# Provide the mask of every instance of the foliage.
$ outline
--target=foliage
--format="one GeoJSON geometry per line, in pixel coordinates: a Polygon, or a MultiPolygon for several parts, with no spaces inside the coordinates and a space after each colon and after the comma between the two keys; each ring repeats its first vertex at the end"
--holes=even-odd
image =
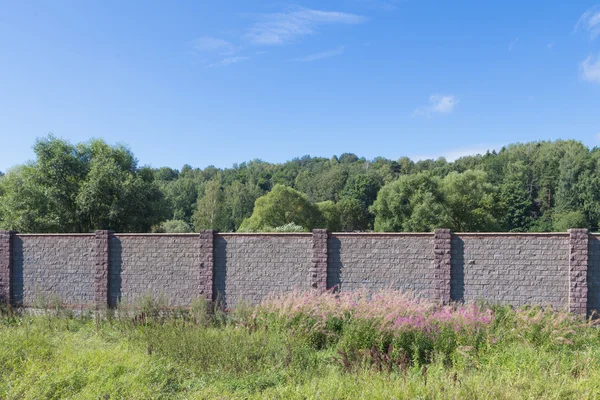
{"type": "Polygon", "coordinates": [[[496,231],[500,229],[494,214],[496,202],[496,190],[488,181],[487,175],[484,171],[474,170],[467,170],[461,173],[451,172],[442,181],[442,207],[446,210],[444,225],[454,231],[462,232],[471,231],[475,232],[482,231],[496,231]]]}
{"type": "Polygon", "coordinates": [[[137,162],[130,150],[120,145],[112,147],[100,140],[93,140],[75,146],[66,141],[49,136],[36,142],[34,149],[37,160],[11,169],[0,182],[0,214],[2,227],[23,232],[88,232],[98,229],[110,229],[123,232],[132,231],[147,232],[156,223],[164,219],[167,212],[162,193],[154,181],[154,176],[150,168],[137,168],[137,162]]]}
{"type": "Polygon", "coordinates": [[[600,148],[589,149],[581,143],[570,140],[546,141],[512,144],[486,154],[466,156],[449,163],[445,158],[413,161],[406,157],[393,160],[380,157],[370,160],[348,153],[328,158],[303,156],[277,165],[256,159],[222,169],[211,166],[201,169],[186,164],[180,169],[139,167],[131,151],[123,146],[111,146],[97,140],[75,145],[48,135],[34,145],[36,160],[13,168],[0,178],[0,228],[16,229],[22,232],[84,232],[105,227],[121,231],[148,231],[166,220],[181,220],[196,230],[209,228],[224,231],[237,231],[246,220],[243,230],[273,229],[293,221],[307,230],[325,227],[332,231],[430,231],[438,227],[450,228],[455,231],[487,231],[540,232],[554,230],[560,218],[572,212],[581,212],[586,224],[576,224],[596,230],[600,220],[600,148]],[[258,217],[253,216],[256,201],[279,185],[286,186],[305,196],[305,208],[317,209],[316,215],[303,222],[286,220],[277,206],[260,211],[262,222],[254,223],[258,217]]]}
{"type": "Polygon", "coordinates": [[[585,216],[582,212],[578,211],[572,211],[562,214],[555,214],[553,217],[553,226],[554,230],[560,232],[564,232],[572,228],[587,228],[587,222],[585,216]]]}
{"type": "Polygon", "coordinates": [[[437,227],[441,227],[441,217],[444,212],[442,205],[442,194],[440,188],[440,179],[429,173],[417,173],[419,174],[402,176],[397,180],[384,186],[380,191],[371,209],[375,215],[375,231],[430,231],[437,227]]]}
{"type": "Polygon", "coordinates": [[[332,232],[337,232],[341,230],[341,218],[339,205],[328,199],[328,201],[316,203],[316,205],[323,218],[323,222],[322,226],[332,232]]]}
{"type": "Polygon", "coordinates": [[[269,230],[275,227],[281,226],[292,223],[302,226],[305,230],[309,230],[321,223],[322,217],[317,207],[309,201],[306,195],[289,187],[281,185],[276,185],[269,193],[257,199],[252,216],[244,220],[240,226],[240,230],[253,231],[269,230]]]}
{"type": "Polygon", "coordinates": [[[168,220],[163,222],[159,225],[153,228],[153,233],[188,233],[193,232],[192,228],[184,221],[180,220],[168,220]]]}
{"type": "Polygon", "coordinates": [[[272,232],[290,232],[288,233],[297,232],[305,232],[305,228],[292,222],[282,226],[274,228],[272,232]]]}
{"type": "Polygon", "coordinates": [[[193,216],[194,230],[199,231],[203,229],[207,229],[226,230],[225,223],[225,216],[224,195],[222,186],[219,177],[206,183],[204,190],[204,194],[198,201],[197,209],[193,216]]]}

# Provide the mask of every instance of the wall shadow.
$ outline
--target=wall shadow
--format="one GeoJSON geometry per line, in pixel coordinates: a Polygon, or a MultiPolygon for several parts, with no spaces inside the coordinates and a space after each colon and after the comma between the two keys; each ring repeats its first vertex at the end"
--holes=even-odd
{"type": "Polygon", "coordinates": [[[337,292],[341,290],[341,274],[343,266],[341,259],[341,243],[339,239],[331,235],[328,239],[328,246],[327,269],[327,278],[326,285],[328,289],[332,289],[337,292]]]}
{"type": "Polygon", "coordinates": [[[122,299],[122,245],[121,240],[117,237],[111,236],[109,239],[109,259],[108,282],[108,301],[109,307],[114,308],[118,306],[122,299]]]}
{"type": "Polygon", "coordinates": [[[598,236],[589,234],[588,243],[588,257],[587,280],[587,286],[588,290],[587,295],[588,313],[600,312],[600,239],[598,236]]]}
{"type": "Polygon", "coordinates": [[[214,243],[213,275],[213,286],[212,290],[213,296],[212,300],[218,305],[225,307],[227,306],[227,292],[226,288],[227,282],[227,241],[224,237],[215,236],[214,243]]]}
{"type": "Polygon", "coordinates": [[[20,307],[23,306],[24,282],[24,272],[23,268],[24,264],[23,243],[22,239],[17,236],[12,236],[12,268],[10,278],[10,303],[14,306],[20,307]]]}
{"type": "Polygon", "coordinates": [[[460,302],[464,302],[464,292],[465,288],[464,285],[464,243],[461,238],[453,235],[451,241],[451,288],[450,292],[452,301],[460,302]]]}

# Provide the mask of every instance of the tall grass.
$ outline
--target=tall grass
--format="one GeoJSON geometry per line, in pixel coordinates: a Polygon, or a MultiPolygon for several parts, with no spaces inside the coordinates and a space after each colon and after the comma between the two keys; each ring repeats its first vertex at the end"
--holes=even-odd
{"type": "Polygon", "coordinates": [[[2,308],[0,326],[0,398],[5,399],[172,399],[237,398],[252,399],[275,398],[283,399],[472,398],[554,398],[559,399],[600,398],[600,336],[592,321],[547,308],[531,307],[518,309],[467,305],[439,306],[392,290],[371,295],[366,292],[333,294],[297,293],[270,299],[257,307],[241,306],[228,314],[202,300],[197,300],[187,312],[166,311],[164,302],[146,298],[137,305],[124,307],[109,318],[96,319],[86,314],[76,317],[53,306],[52,313],[36,317],[2,308]]]}

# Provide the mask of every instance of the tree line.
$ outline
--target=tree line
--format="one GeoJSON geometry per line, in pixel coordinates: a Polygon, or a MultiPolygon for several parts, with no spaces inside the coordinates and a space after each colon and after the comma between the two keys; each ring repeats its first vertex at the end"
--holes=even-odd
{"type": "Polygon", "coordinates": [[[486,154],[467,156],[449,163],[444,158],[414,161],[404,156],[396,161],[380,157],[370,160],[348,153],[328,158],[304,156],[279,164],[253,160],[222,169],[211,166],[201,169],[186,164],[180,169],[140,166],[131,150],[123,145],[110,145],[98,139],[76,144],[48,135],[34,143],[35,160],[0,173],[0,228],[24,232],[89,232],[99,229],[110,229],[120,232],[188,232],[210,229],[222,231],[308,231],[315,228],[326,228],[332,231],[361,231],[418,232],[443,227],[458,231],[546,232],[581,227],[596,230],[600,219],[600,148],[589,148],[575,140],[544,141],[512,144],[486,154]]]}

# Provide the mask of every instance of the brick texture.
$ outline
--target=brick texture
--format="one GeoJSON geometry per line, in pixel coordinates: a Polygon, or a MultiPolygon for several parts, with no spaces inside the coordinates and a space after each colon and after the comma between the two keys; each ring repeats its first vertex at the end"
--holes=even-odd
{"type": "Polygon", "coordinates": [[[587,281],[588,267],[588,233],[587,229],[569,229],[569,310],[573,313],[586,316],[587,311],[588,287],[587,281]]]}
{"type": "Polygon", "coordinates": [[[11,300],[11,286],[12,264],[12,237],[14,233],[10,231],[0,231],[0,303],[10,304],[11,300]]]}
{"type": "Polygon", "coordinates": [[[13,272],[11,281],[12,289],[12,300],[15,305],[30,307],[47,305],[50,300],[59,299],[64,305],[74,307],[92,307],[95,303],[95,235],[18,235],[13,236],[13,272]]]}
{"type": "Polygon", "coordinates": [[[588,310],[596,310],[600,311],[600,237],[590,233],[588,241],[588,268],[587,275],[588,297],[588,310]]]}
{"type": "Polygon", "coordinates": [[[96,309],[101,310],[106,308],[109,304],[108,290],[109,290],[108,272],[109,272],[110,250],[109,245],[111,232],[107,230],[99,230],[95,232],[95,265],[94,288],[94,296],[96,309]]]}
{"type": "Polygon", "coordinates": [[[181,235],[149,235],[113,234],[110,240],[110,303],[114,306],[120,301],[129,304],[137,304],[144,296],[149,295],[156,299],[164,300],[173,307],[190,305],[193,300],[203,296],[202,292],[206,286],[200,266],[200,241],[197,234],[181,235]]]}
{"type": "Polygon", "coordinates": [[[565,234],[547,235],[492,235],[454,234],[452,240],[452,280],[451,289],[452,299],[469,302],[483,300],[494,303],[514,305],[537,304],[545,305],[550,304],[558,308],[563,308],[567,305],[568,299],[569,237],[565,234]]]}
{"type": "Polygon", "coordinates": [[[434,290],[435,300],[447,305],[451,299],[451,233],[449,229],[436,229],[434,235],[434,290]]]}
{"type": "Polygon", "coordinates": [[[202,297],[209,301],[213,301],[213,287],[214,265],[214,239],[215,231],[211,230],[204,230],[200,233],[199,242],[199,261],[200,283],[198,297],[202,297]]]}
{"type": "Polygon", "coordinates": [[[312,259],[313,253],[312,242],[312,234],[299,234],[263,235],[217,234],[215,240],[215,288],[218,298],[228,307],[232,307],[241,301],[255,304],[266,298],[269,294],[287,292],[294,290],[306,291],[312,286],[309,277],[309,269],[313,267],[312,259]]]}
{"type": "Polygon", "coordinates": [[[324,229],[314,229],[312,237],[313,241],[312,245],[313,251],[312,265],[310,269],[310,275],[311,287],[324,292],[327,288],[327,275],[328,253],[328,232],[324,229]]]}
{"type": "Polygon", "coordinates": [[[390,288],[408,291],[426,298],[433,298],[432,285],[434,274],[434,235],[399,235],[341,234],[331,233],[328,240],[328,287],[339,286],[342,291],[349,291],[364,288],[371,290],[377,290],[390,288]]]}
{"type": "Polygon", "coordinates": [[[447,229],[428,234],[369,233],[332,233],[317,229],[312,233],[274,234],[220,234],[206,230],[198,234],[113,234],[107,231],[78,235],[22,235],[0,230],[0,297],[18,306],[35,307],[57,296],[64,305],[75,307],[114,306],[120,301],[135,305],[145,294],[166,300],[171,307],[189,306],[195,298],[219,299],[230,308],[242,301],[256,304],[272,294],[292,291],[321,290],[336,286],[345,291],[361,289],[376,290],[389,288],[412,292],[424,298],[444,302],[451,300],[471,302],[479,300],[511,305],[540,304],[569,309],[577,315],[600,309],[600,237],[588,234],[586,230],[572,230],[567,234],[451,234],[447,229]]]}

